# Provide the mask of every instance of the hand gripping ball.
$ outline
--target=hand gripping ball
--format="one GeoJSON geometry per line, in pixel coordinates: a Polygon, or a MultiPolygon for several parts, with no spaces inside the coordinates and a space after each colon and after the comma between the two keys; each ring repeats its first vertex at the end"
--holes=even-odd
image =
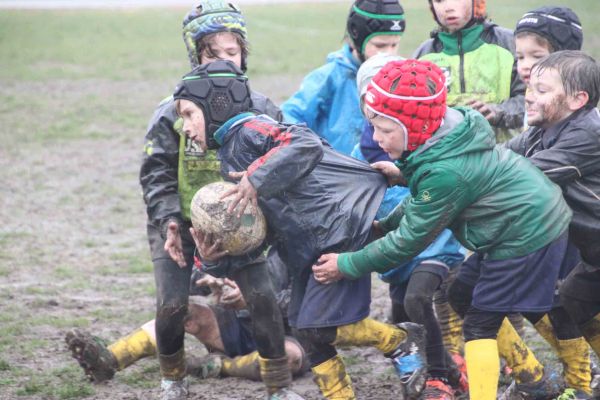
{"type": "Polygon", "coordinates": [[[214,182],[203,187],[197,191],[191,202],[191,221],[194,228],[206,234],[212,234],[214,239],[222,239],[222,250],[228,250],[230,255],[241,255],[257,248],[264,240],[266,236],[266,221],[260,209],[249,203],[242,216],[238,217],[236,212],[229,214],[227,209],[231,202],[230,197],[220,200],[221,196],[235,185],[228,182],[214,182]]]}

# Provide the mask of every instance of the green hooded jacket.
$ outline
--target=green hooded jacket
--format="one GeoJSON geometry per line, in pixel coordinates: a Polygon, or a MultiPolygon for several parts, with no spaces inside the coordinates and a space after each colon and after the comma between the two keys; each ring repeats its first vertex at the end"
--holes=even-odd
{"type": "Polygon", "coordinates": [[[490,259],[499,260],[527,255],[550,243],[563,233],[571,220],[571,213],[562,196],[561,190],[525,158],[495,144],[494,134],[486,120],[478,113],[468,108],[448,108],[442,127],[424,144],[417,149],[403,162],[398,164],[407,181],[411,193],[396,209],[380,222],[382,229],[388,232],[386,236],[373,242],[360,251],[340,254],[338,264],[340,271],[347,277],[356,278],[372,271],[382,273],[408,261],[418,254],[446,228],[450,229],[463,246],[475,252],[486,254],[490,259]]]}

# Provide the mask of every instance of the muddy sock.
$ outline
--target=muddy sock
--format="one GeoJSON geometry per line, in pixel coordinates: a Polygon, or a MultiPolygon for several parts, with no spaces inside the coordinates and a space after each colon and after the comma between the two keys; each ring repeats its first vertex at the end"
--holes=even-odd
{"type": "MultiPolygon", "coordinates": [[[[508,366],[512,369],[514,377],[517,383],[530,383],[539,381],[542,378],[544,369],[542,364],[538,360],[512,326],[509,320],[506,317],[503,321],[497,336],[497,345],[499,354],[505,359],[508,366]]],[[[469,381],[471,386],[470,370],[468,367],[469,375],[469,381]]]]}
{"type": "Polygon", "coordinates": [[[246,355],[233,358],[223,358],[222,361],[221,375],[224,376],[237,377],[244,378],[256,381],[260,381],[261,377],[259,361],[259,355],[257,351],[255,351],[246,355]]]}
{"type": "Polygon", "coordinates": [[[401,342],[406,338],[406,332],[395,326],[377,321],[370,318],[366,318],[353,324],[345,325],[337,327],[336,338],[332,345],[349,346],[349,345],[358,346],[373,346],[385,354],[389,353],[396,349],[401,342]]]}
{"type": "Polygon", "coordinates": [[[350,378],[346,372],[344,363],[340,356],[336,354],[336,356],[312,368],[315,382],[320,389],[323,396],[329,400],[352,400],[356,398],[352,388],[352,383],[350,378]]]}
{"type": "Polygon", "coordinates": [[[139,328],[130,334],[119,339],[110,345],[108,346],[108,350],[113,354],[118,364],[118,370],[122,370],[139,360],[146,357],[153,356],[156,354],[156,341],[148,334],[146,330],[139,328]]]}
{"type": "Polygon", "coordinates": [[[269,394],[273,394],[280,389],[287,387],[291,384],[292,378],[287,356],[274,359],[267,359],[259,356],[258,360],[259,362],[260,374],[269,394]]]}
{"type": "Polygon", "coordinates": [[[173,354],[167,355],[159,354],[158,358],[159,360],[161,375],[165,379],[176,381],[180,380],[184,378],[186,374],[186,367],[185,352],[183,348],[173,354]]]}
{"type": "Polygon", "coordinates": [[[600,356],[600,314],[597,314],[589,321],[581,325],[581,330],[585,338],[596,354],[600,356]]]}
{"type": "Polygon", "coordinates": [[[589,394],[592,392],[590,387],[591,381],[590,347],[583,337],[565,340],[558,340],[558,348],[557,353],[563,365],[564,377],[567,387],[577,389],[589,394]]]}
{"type": "Polygon", "coordinates": [[[434,304],[440,327],[445,348],[451,353],[456,354],[462,354],[464,350],[463,329],[462,320],[459,315],[455,312],[447,301],[436,300],[434,304]]]}

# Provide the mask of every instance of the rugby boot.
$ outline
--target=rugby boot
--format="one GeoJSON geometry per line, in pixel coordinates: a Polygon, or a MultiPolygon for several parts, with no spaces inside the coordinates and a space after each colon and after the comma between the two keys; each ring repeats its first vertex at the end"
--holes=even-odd
{"type": "Polygon", "coordinates": [[[592,399],[591,395],[581,390],[579,390],[571,388],[566,388],[557,398],[556,396],[556,400],[587,400],[592,399]]]}
{"type": "Polygon", "coordinates": [[[163,378],[161,382],[161,389],[160,400],[187,400],[189,392],[188,389],[189,385],[188,380],[184,378],[180,380],[172,380],[163,378]]]}
{"type": "Polygon", "coordinates": [[[65,337],[68,348],[71,352],[73,358],[75,358],[83,369],[86,376],[92,381],[98,383],[112,379],[118,367],[117,361],[113,354],[109,351],[105,342],[101,339],[88,333],[75,329],[68,332],[65,337]]]}
{"type": "Polygon", "coordinates": [[[463,394],[468,393],[469,388],[468,383],[465,358],[462,355],[454,353],[447,353],[448,375],[448,381],[454,390],[458,393],[463,394]]]}
{"type": "Polygon", "coordinates": [[[499,398],[499,400],[542,400],[553,399],[560,395],[561,393],[560,379],[556,373],[552,372],[553,373],[544,373],[543,377],[538,381],[530,383],[519,383],[513,382],[499,398]]]}
{"type": "Polygon", "coordinates": [[[448,382],[442,379],[430,377],[425,383],[425,387],[420,398],[423,400],[454,400],[454,395],[453,391],[448,382]]]}
{"type": "Polygon", "coordinates": [[[425,328],[419,324],[408,322],[402,322],[396,326],[406,332],[406,337],[394,350],[384,355],[390,358],[404,388],[406,398],[411,399],[416,399],[422,391],[425,385],[427,374],[427,362],[425,350],[426,341],[425,337],[426,333],[425,328]]]}

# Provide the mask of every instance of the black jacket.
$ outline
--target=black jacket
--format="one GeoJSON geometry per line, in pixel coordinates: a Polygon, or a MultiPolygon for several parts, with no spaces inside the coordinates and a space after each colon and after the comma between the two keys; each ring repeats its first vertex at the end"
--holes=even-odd
{"type": "MultiPolygon", "coordinates": [[[[505,144],[508,148],[526,157],[546,174],[550,179],[561,187],[566,201],[573,211],[573,218],[571,224],[571,232],[577,236],[587,238],[585,246],[600,246],[600,111],[596,108],[579,110],[564,120],[547,129],[533,127],[511,140],[505,144]]],[[[581,249],[581,240],[577,244],[581,249]]]]}

